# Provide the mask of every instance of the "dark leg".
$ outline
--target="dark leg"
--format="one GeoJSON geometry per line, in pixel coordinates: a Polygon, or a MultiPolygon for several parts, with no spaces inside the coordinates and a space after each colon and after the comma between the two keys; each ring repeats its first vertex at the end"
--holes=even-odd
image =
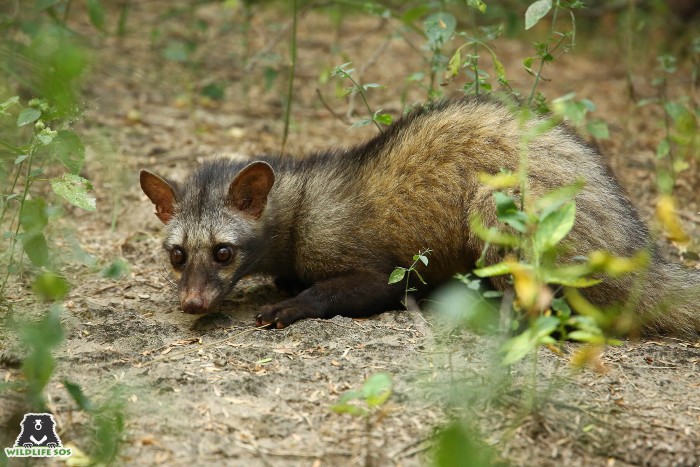
{"type": "Polygon", "coordinates": [[[308,284],[306,284],[298,280],[291,278],[282,277],[278,277],[273,281],[276,287],[280,294],[284,297],[293,297],[299,294],[304,290],[308,288],[308,284]]]}
{"type": "Polygon", "coordinates": [[[330,318],[336,315],[351,317],[361,317],[399,307],[404,291],[404,284],[388,284],[388,274],[377,272],[364,271],[351,273],[341,276],[320,281],[293,298],[276,304],[263,307],[255,320],[258,326],[271,324],[278,328],[283,328],[300,319],[309,318],[330,318]]]}

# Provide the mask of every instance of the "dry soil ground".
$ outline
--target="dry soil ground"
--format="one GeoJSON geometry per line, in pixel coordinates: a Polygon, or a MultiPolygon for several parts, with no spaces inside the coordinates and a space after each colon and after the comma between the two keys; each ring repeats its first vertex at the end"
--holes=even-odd
{"type": "MultiPolygon", "coordinates": [[[[128,261],[131,273],[119,282],[103,278],[86,266],[72,265],[67,273],[73,285],[63,319],[68,337],[59,350],[56,377],[47,390],[63,441],[84,448],[88,425],[58,381],[67,376],[97,400],[117,383],[127,399],[127,434],[117,463],[137,465],[417,465],[427,462],[435,430],[457,415],[472,420],[503,461],[515,465],[684,465],[700,465],[700,343],[673,339],[630,341],[601,353],[601,371],[574,371],[567,362],[579,345],[565,344],[561,356],[544,349],[539,352],[535,411],[524,411],[523,401],[530,400],[530,364],[515,367],[510,384],[494,385],[493,343],[464,330],[452,331],[435,314],[397,311],[366,320],[307,320],[280,331],[253,330],[253,316],[259,305],[280,299],[273,285],[263,278],[244,279],[217,314],[197,318],[181,313],[164,273],[158,222],[138,185],[138,169],[145,167],[176,178],[215,154],[247,155],[280,149],[288,18],[276,11],[261,10],[252,17],[246,52],[240,31],[225,24],[241,24],[240,13],[213,4],[174,18],[162,18],[165,2],[133,2],[127,37],[95,39],[95,61],[86,88],[87,118],[75,126],[88,145],[89,159],[84,175],[94,183],[99,209],[96,215],[71,210],[66,219],[83,249],[105,264],[119,255],[128,261]],[[329,410],[341,394],[377,371],[391,374],[395,387],[384,417],[368,429],[364,421],[329,410]],[[169,38],[193,34],[193,20],[205,22],[209,29],[197,31],[198,48],[185,64],[165,60],[153,30],[169,38]],[[228,83],[223,101],[202,98],[198,90],[212,82],[228,83]],[[265,66],[282,72],[269,90],[261,84],[265,66]]],[[[374,128],[353,129],[330,113],[317,97],[317,88],[341,117],[349,103],[334,97],[335,84],[319,81],[320,72],[352,60],[363,81],[390,84],[388,89],[371,92],[371,103],[399,116],[403,78],[426,67],[414,49],[421,39],[409,33],[413,45],[392,34],[397,25],[367,15],[347,20],[337,30],[323,14],[305,11],[299,23],[299,60],[295,85],[292,129],[287,150],[299,153],[324,146],[349,144],[372,135],[374,128]]],[[[598,104],[596,115],[609,123],[612,139],[598,143],[644,217],[650,220],[656,195],[653,174],[654,149],[660,137],[660,115],[650,108],[636,108],[627,98],[624,63],[602,45],[581,40],[576,51],[545,70],[553,81],[543,84],[550,98],[574,91],[598,104]]],[[[696,236],[700,230],[697,171],[694,167],[678,186],[683,225],[696,236]]],[[[532,53],[528,41],[500,40],[496,49],[518,88],[528,89],[531,79],[519,70],[519,60],[532,53]]],[[[16,433],[17,398],[7,394],[0,403],[2,445],[9,446],[16,433]]],[[[15,341],[1,341],[0,377],[10,381],[19,377],[15,341]]],[[[10,294],[16,309],[39,312],[45,309],[17,282],[10,294]]],[[[634,76],[640,93],[653,93],[646,68],[634,76]]],[[[408,88],[408,102],[425,98],[422,90],[408,88]]],[[[667,251],[678,260],[678,251],[667,245],[667,251]]],[[[673,82],[681,90],[688,82],[673,82]]]]}

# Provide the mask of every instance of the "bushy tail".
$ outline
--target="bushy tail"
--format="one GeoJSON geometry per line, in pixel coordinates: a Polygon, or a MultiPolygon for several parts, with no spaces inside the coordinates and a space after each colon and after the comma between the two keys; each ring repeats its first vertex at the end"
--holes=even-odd
{"type": "Polygon", "coordinates": [[[654,334],[672,334],[680,337],[693,338],[700,336],[700,271],[687,268],[681,265],[657,258],[649,272],[648,280],[639,305],[639,310],[642,315],[645,331],[654,334]]]}

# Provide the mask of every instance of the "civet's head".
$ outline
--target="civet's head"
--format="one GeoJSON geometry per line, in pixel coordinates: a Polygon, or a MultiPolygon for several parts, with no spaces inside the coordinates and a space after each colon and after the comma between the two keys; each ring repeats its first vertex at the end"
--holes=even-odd
{"type": "Polygon", "coordinates": [[[155,206],[157,216],[165,225],[164,249],[178,285],[181,307],[186,313],[199,314],[208,312],[214,302],[226,295],[240,278],[254,270],[256,259],[255,252],[260,250],[260,218],[263,214],[275,179],[273,170],[267,163],[259,161],[243,166],[223,161],[214,161],[202,166],[183,183],[174,183],[146,170],[140,171],[140,184],[142,189],[155,206]]]}

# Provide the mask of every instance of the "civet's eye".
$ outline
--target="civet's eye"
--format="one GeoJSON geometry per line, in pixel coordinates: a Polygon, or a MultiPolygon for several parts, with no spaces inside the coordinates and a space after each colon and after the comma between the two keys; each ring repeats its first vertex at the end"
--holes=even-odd
{"type": "Polygon", "coordinates": [[[170,261],[173,266],[181,266],[185,264],[187,259],[187,256],[184,250],[180,247],[174,247],[170,253],[170,261]]]}
{"type": "Polygon", "coordinates": [[[226,263],[230,261],[233,257],[233,251],[231,247],[226,245],[220,245],[214,248],[214,258],[216,262],[222,263],[226,263]]]}

